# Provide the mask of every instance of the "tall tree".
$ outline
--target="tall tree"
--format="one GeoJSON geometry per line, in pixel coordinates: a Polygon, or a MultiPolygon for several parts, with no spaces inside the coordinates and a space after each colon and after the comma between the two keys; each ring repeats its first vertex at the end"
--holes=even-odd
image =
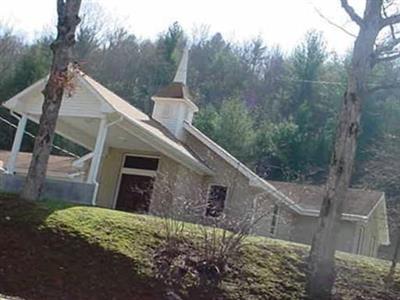
{"type": "Polygon", "coordinates": [[[252,158],[251,152],[255,138],[254,133],[254,123],[242,100],[235,98],[229,100],[225,100],[222,104],[218,114],[213,107],[209,106],[200,114],[196,118],[196,126],[199,126],[200,130],[207,131],[207,133],[210,137],[218,142],[222,147],[227,148],[229,152],[242,161],[249,163],[252,158]]]}
{"type": "Polygon", "coordinates": [[[62,100],[64,93],[65,87],[71,75],[69,69],[72,53],[72,48],[75,42],[75,34],[76,28],[80,21],[78,14],[82,0],[57,0],[57,7],[58,18],[57,29],[57,36],[54,42],[50,46],[53,53],[53,60],[48,81],[43,92],[44,98],[38,132],[36,137],[31,161],[24,188],[20,197],[30,200],[35,200],[39,198],[44,185],[48,162],[55,133],[55,129],[62,100]]]}
{"type": "MultiPolygon", "coordinates": [[[[320,213],[319,226],[313,238],[310,252],[306,290],[310,299],[330,299],[335,277],[334,262],[335,246],[340,222],[343,210],[343,206],[350,183],[356,151],[358,133],[360,128],[361,104],[367,90],[367,79],[375,65],[380,61],[394,59],[400,56],[399,54],[393,51],[400,40],[395,35],[394,24],[400,23],[400,15],[386,16],[384,0],[366,0],[364,13],[361,17],[346,0],[341,0],[342,7],[350,17],[359,27],[359,32],[355,40],[351,62],[349,67],[347,87],[343,97],[342,109],[340,113],[336,136],[325,193],[320,213]],[[382,30],[390,27],[393,38],[384,45],[376,46],[378,35],[382,30]]],[[[393,1],[385,1],[386,4],[393,1]]]]}
{"type": "Polygon", "coordinates": [[[315,87],[312,83],[318,80],[321,67],[327,57],[325,42],[322,37],[322,33],[314,31],[309,31],[306,35],[303,43],[295,49],[293,57],[293,66],[295,78],[299,80],[298,84],[296,86],[292,102],[290,106],[294,106],[294,112],[298,112],[300,106],[307,102],[312,106],[317,99],[315,87]]]}
{"type": "MultiPolygon", "coordinates": [[[[326,49],[324,40],[321,33],[314,31],[309,31],[306,35],[303,43],[296,48],[292,57],[293,69],[293,73],[295,80],[291,100],[288,102],[289,106],[287,115],[291,115],[294,121],[298,126],[298,132],[300,140],[298,151],[294,153],[293,162],[297,164],[296,168],[304,174],[307,170],[312,171],[311,165],[317,165],[323,163],[326,167],[329,156],[325,162],[323,156],[326,152],[321,150],[326,142],[330,143],[330,141],[326,141],[326,125],[330,117],[320,110],[323,103],[322,86],[315,84],[320,78],[324,63],[328,56],[326,49]]],[[[328,110],[325,107],[324,111],[328,110]]]]}

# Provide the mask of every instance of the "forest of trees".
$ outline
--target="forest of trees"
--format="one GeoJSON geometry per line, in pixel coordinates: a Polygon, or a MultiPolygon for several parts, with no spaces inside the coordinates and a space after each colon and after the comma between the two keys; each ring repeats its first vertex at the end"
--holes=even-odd
{"type": "MultiPolygon", "coordinates": [[[[152,108],[150,98],[158,89],[171,81],[185,43],[189,43],[191,49],[188,74],[188,84],[200,111],[195,118],[195,125],[226,149],[267,179],[319,183],[325,182],[332,147],[337,115],[346,84],[346,69],[349,57],[328,51],[322,34],[311,29],[300,44],[290,51],[285,51],[259,38],[239,43],[226,40],[220,33],[210,34],[204,27],[191,34],[185,33],[178,23],[174,23],[155,39],[140,39],[125,28],[112,21],[106,27],[101,7],[83,7],[83,19],[78,31],[74,54],[74,59],[84,71],[129,102],[150,115],[152,108]]],[[[396,181],[400,174],[397,159],[400,153],[400,140],[398,135],[400,128],[400,91],[397,87],[400,75],[399,64],[383,63],[376,68],[368,83],[369,91],[365,101],[354,185],[386,191],[392,210],[399,201],[400,186],[396,181]]],[[[0,101],[6,100],[47,74],[51,60],[49,45],[53,38],[51,33],[45,33],[33,41],[27,41],[10,27],[0,25],[0,101]]],[[[11,149],[14,129],[3,121],[0,125],[0,149],[11,149]]],[[[55,143],[79,155],[85,151],[57,136],[55,143]]],[[[0,118],[16,122],[5,109],[1,108],[0,118]]],[[[32,150],[33,140],[26,137],[22,150],[32,150]]],[[[36,126],[29,124],[28,131],[35,132],[36,126]]]]}

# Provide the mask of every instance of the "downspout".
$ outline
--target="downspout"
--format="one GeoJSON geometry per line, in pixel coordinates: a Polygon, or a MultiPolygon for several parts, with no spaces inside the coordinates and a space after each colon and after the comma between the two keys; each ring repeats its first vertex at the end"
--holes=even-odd
{"type": "MultiPolygon", "coordinates": [[[[97,179],[94,179],[93,185],[94,183],[95,187],[93,194],[91,203],[93,207],[94,206],[96,205],[96,200],[99,186],[99,182],[98,184],[97,179]]],[[[124,117],[122,115],[120,118],[106,125],[107,130],[112,126],[122,121],[124,117]]]]}

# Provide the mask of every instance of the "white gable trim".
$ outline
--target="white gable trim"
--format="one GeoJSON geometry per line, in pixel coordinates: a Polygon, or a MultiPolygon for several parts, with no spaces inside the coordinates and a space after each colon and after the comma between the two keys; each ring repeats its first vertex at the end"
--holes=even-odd
{"type": "MultiPolygon", "coordinates": [[[[100,107],[99,112],[98,110],[86,109],[75,110],[71,111],[65,106],[68,105],[68,95],[64,95],[60,110],[58,116],[75,117],[101,118],[102,114],[107,113],[111,113],[115,111],[91,85],[87,83],[87,81],[83,79],[83,75],[77,73],[75,77],[76,83],[80,84],[84,89],[88,90],[99,103],[100,107]]],[[[20,113],[25,113],[35,115],[41,115],[42,111],[42,107],[40,106],[28,109],[25,105],[28,104],[24,101],[21,101],[21,98],[28,95],[32,92],[41,87],[41,86],[45,86],[49,76],[48,74],[47,76],[43,78],[26,88],[16,95],[2,104],[2,105],[11,110],[14,110],[20,113]]]]}
{"type": "MultiPolygon", "coordinates": [[[[49,75],[46,76],[25,89],[10,99],[3,103],[4,106],[11,110],[16,107],[18,103],[20,98],[26,95],[32,91],[39,86],[45,84],[48,79],[49,75]]],[[[104,99],[87,81],[82,78],[88,75],[76,75],[76,79],[94,94],[97,100],[99,100],[101,104],[101,112],[106,113],[110,113],[115,111],[104,99]]],[[[84,116],[91,117],[98,117],[98,114],[95,115],[91,113],[86,112],[84,116]]],[[[29,113],[38,113],[36,112],[26,112],[29,113]]],[[[60,115],[62,113],[60,110],[60,115]]]]}
{"type": "Polygon", "coordinates": [[[3,103],[1,104],[12,111],[17,105],[21,97],[27,94],[32,91],[39,86],[40,86],[43,84],[44,84],[48,77],[44,77],[30,86],[23,90],[19,93],[13,97],[3,103]]]}

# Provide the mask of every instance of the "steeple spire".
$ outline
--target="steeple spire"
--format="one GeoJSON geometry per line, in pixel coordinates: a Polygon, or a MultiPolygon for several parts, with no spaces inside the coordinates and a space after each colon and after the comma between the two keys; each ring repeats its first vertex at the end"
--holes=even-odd
{"type": "Polygon", "coordinates": [[[181,59],[175,76],[172,83],[161,89],[151,98],[154,102],[154,105],[152,114],[152,118],[160,123],[164,126],[176,137],[183,141],[186,137],[184,129],[184,122],[191,123],[193,118],[194,113],[198,112],[198,108],[191,100],[191,98],[187,84],[188,54],[189,50],[187,46],[186,46],[183,51],[181,59]]]}
{"type": "Polygon", "coordinates": [[[187,75],[188,61],[189,49],[186,45],[183,51],[182,57],[180,62],[175,76],[173,82],[176,83],[183,83],[185,86],[187,82],[187,75]]]}

